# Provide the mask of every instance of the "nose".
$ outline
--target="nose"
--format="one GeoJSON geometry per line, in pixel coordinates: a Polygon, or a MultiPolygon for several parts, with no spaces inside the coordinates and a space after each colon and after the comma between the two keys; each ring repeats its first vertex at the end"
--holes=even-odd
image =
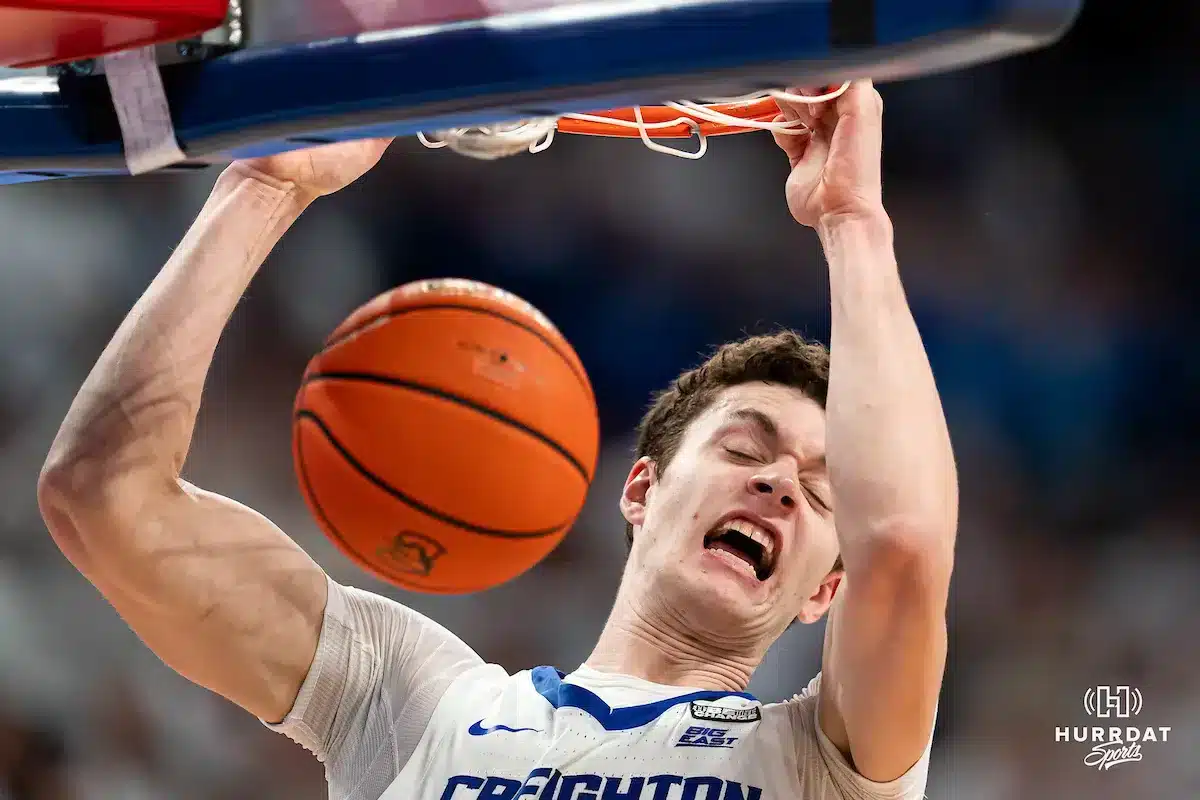
{"type": "Polygon", "coordinates": [[[795,481],[780,471],[760,472],[749,479],[749,490],[754,494],[776,502],[784,509],[790,511],[796,507],[797,486],[795,481]]]}

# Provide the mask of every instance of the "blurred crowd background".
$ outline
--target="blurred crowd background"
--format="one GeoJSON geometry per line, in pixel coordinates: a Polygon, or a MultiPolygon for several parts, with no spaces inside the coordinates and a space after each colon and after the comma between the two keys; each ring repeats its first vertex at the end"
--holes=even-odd
{"type": "MultiPolygon", "coordinates": [[[[569,671],[584,659],[609,609],[626,550],[616,502],[632,448],[631,430],[653,391],[726,338],[786,325],[828,340],[828,285],[815,236],[791,222],[783,201],[784,160],[765,134],[719,139],[701,163],[654,155],[636,143],[560,138],[548,153],[487,164],[397,141],[381,166],[358,185],[315,206],[284,240],[235,316],[214,366],[187,476],[257,508],[295,537],[339,580],[389,594],[439,619],[489,658],[515,670],[547,662],[569,671]],[[290,462],[289,413],[299,374],[326,334],[352,309],[379,291],[418,277],[453,275],[486,280],[525,296],[556,321],[583,357],[599,397],[606,446],[587,511],[561,549],[527,576],[484,596],[445,598],[406,595],[363,576],[324,540],[301,502],[290,462]]],[[[1166,0],[1130,4],[1093,0],[1066,41],[1044,52],[950,75],[886,86],[886,193],[908,292],[940,385],[960,463],[963,497],[947,681],[940,708],[928,795],[933,800],[1200,798],[1200,625],[1199,466],[1199,245],[1194,216],[1200,208],[1199,5],[1166,0]],[[1082,764],[1087,745],[1055,742],[1055,727],[1089,724],[1082,693],[1096,684],[1129,684],[1141,688],[1145,704],[1136,724],[1173,727],[1168,742],[1143,746],[1143,761],[1102,772],[1082,764]]],[[[54,547],[38,514],[34,490],[38,469],[71,399],[113,330],[186,229],[217,174],[43,183],[0,189],[0,706],[0,800],[323,798],[321,767],[298,747],[160,665],[54,547]]],[[[765,701],[788,698],[819,668],[820,625],[789,632],[750,687],[765,701]]]]}

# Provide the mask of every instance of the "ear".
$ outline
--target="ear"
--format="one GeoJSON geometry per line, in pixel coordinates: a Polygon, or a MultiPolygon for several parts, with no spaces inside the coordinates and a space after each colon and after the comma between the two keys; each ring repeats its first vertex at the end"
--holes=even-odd
{"type": "Polygon", "coordinates": [[[811,624],[817,621],[827,612],[833,601],[839,586],[845,575],[844,570],[834,570],[828,574],[811,597],[806,600],[797,616],[798,621],[805,624],[811,624]]]}
{"type": "Polygon", "coordinates": [[[642,457],[634,463],[625,482],[620,502],[620,510],[626,521],[635,527],[641,526],[644,522],[649,491],[656,481],[656,469],[655,464],[649,457],[642,457]]]}

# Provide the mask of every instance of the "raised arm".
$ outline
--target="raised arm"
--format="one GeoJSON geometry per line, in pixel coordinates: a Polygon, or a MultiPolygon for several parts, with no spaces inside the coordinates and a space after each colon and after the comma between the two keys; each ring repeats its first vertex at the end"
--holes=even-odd
{"type": "Polygon", "coordinates": [[[68,559],[90,580],[145,643],[172,668],[266,720],[277,721],[289,711],[315,653],[328,591],[324,572],[270,521],[245,506],[188,484],[180,476],[190,443],[203,387],[220,334],[248,284],[276,242],[311,202],[354,181],[377,162],[388,143],[369,140],[230,165],[219,177],[204,208],[175,252],[121,325],[81,388],[54,442],[38,482],[39,505],[52,536],[68,559]]]}
{"type": "Polygon", "coordinates": [[[949,436],[929,362],[903,291],[893,247],[892,226],[882,206],[881,177],[882,100],[869,82],[859,81],[829,107],[811,113],[806,107],[789,105],[784,112],[808,121],[815,132],[808,138],[776,136],[794,166],[787,187],[789,206],[797,220],[818,230],[829,266],[831,299],[831,360],[827,407],[827,454],[845,579],[831,608],[826,635],[818,713],[821,728],[862,776],[877,782],[891,781],[911,769],[929,744],[946,656],[946,611],[957,522],[957,477],[949,436]]]}

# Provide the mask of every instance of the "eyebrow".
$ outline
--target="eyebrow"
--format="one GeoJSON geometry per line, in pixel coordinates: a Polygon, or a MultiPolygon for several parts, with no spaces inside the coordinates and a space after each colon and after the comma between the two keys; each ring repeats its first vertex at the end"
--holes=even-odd
{"type": "MultiPolygon", "coordinates": [[[[768,415],[759,409],[748,407],[735,409],[729,416],[733,419],[748,422],[758,428],[766,436],[776,443],[780,440],[780,432],[777,423],[768,415]]],[[[809,461],[819,468],[825,468],[827,463],[825,454],[823,453],[809,461]]]]}
{"type": "Polygon", "coordinates": [[[733,411],[730,416],[735,419],[749,422],[757,427],[768,437],[775,440],[780,438],[778,424],[769,416],[760,410],[753,408],[740,408],[733,411]]]}

